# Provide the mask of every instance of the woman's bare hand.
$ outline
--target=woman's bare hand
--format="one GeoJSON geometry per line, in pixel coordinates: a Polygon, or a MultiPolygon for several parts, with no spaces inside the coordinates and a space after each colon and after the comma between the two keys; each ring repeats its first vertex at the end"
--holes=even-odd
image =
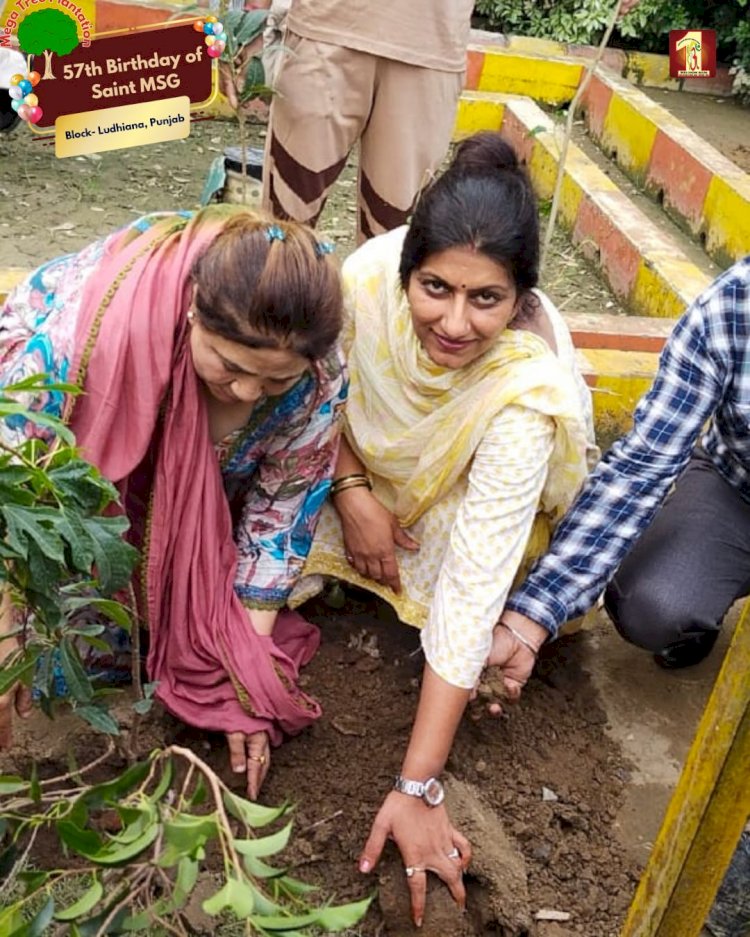
{"type": "Polygon", "coordinates": [[[336,508],[342,521],[343,537],[348,561],[362,576],[387,585],[397,593],[402,589],[395,549],[396,545],[408,550],[417,551],[420,545],[400,527],[396,518],[370,491],[363,487],[344,490],[336,498],[336,508]]]}
{"type": "Polygon", "coordinates": [[[247,797],[251,800],[256,800],[269,769],[270,765],[270,745],[267,733],[262,731],[247,735],[242,732],[233,732],[226,735],[229,747],[231,770],[236,773],[245,773],[247,782],[247,797]]]}

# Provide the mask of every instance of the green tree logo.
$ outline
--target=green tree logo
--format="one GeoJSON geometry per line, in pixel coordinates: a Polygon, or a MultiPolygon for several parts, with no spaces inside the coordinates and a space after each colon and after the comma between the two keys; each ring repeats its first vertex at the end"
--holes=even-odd
{"type": "Polygon", "coordinates": [[[27,15],[20,23],[18,29],[18,39],[21,49],[28,55],[45,55],[45,71],[42,79],[51,79],[56,78],[52,72],[52,54],[67,55],[80,44],[76,21],[64,12],[51,8],[47,8],[27,15]]]}

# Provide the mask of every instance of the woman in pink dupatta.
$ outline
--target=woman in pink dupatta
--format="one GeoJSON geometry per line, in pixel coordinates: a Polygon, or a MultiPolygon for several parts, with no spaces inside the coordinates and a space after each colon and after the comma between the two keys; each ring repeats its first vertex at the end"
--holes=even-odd
{"type": "MultiPolygon", "coordinates": [[[[308,725],[321,713],[317,702],[298,689],[298,671],[318,649],[318,629],[283,607],[305,561],[319,509],[326,496],[338,445],[338,420],[347,390],[344,363],[336,344],[343,316],[339,274],[310,230],[293,223],[280,223],[237,209],[216,206],[199,212],[149,216],[78,253],[41,267],[8,296],[0,321],[0,381],[5,385],[34,372],[80,384],[85,393],[74,399],[50,393],[26,402],[30,407],[66,415],[84,455],[118,486],[134,540],[143,553],[136,580],[140,617],[149,630],[148,675],[165,707],[189,725],[227,733],[233,770],[247,773],[249,795],[255,798],[269,765],[269,747],[308,725]]],[[[0,429],[4,435],[38,433],[35,425],[16,422],[0,429]]],[[[10,693],[0,711],[6,737],[11,707],[10,693]]]]}

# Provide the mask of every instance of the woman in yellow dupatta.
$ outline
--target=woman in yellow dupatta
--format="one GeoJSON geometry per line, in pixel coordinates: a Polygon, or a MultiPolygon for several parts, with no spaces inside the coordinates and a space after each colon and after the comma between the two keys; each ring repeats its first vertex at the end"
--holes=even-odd
{"type": "MultiPolygon", "coordinates": [[[[423,194],[410,225],[369,241],[346,261],[343,274],[350,319],[345,336],[351,383],[342,445],[329,504],[324,509],[302,579],[292,599],[301,600],[320,588],[323,575],[334,576],[381,595],[404,621],[421,628],[426,662],[418,713],[400,776],[379,814],[360,861],[362,872],[373,868],[388,835],[397,842],[405,863],[415,922],[422,921],[427,869],[443,877],[459,904],[466,899],[460,875],[470,859],[470,843],[449,823],[439,780],[461,715],[487,658],[493,634],[510,587],[527,562],[545,550],[550,531],[570,505],[586,473],[591,426],[589,394],[577,372],[569,333],[553,304],[536,289],[539,248],[537,208],[530,185],[511,148],[495,134],[481,134],[462,143],[449,170],[423,194]]],[[[518,634],[518,653],[533,654],[537,644],[518,634]]]]}

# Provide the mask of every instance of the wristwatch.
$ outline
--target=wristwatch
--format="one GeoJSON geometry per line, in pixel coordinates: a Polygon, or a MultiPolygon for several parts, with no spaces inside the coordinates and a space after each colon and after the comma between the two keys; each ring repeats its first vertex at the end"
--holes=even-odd
{"type": "Polygon", "coordinates": [[[426,805],[433,807],[437,807],[443,802],[445,795],[444,786],[437,778],[431,777],[423,782],[407,779],[399,775],[395,778],[394,785],[394,790],[407,795],[422,798],[426,805]]]}

